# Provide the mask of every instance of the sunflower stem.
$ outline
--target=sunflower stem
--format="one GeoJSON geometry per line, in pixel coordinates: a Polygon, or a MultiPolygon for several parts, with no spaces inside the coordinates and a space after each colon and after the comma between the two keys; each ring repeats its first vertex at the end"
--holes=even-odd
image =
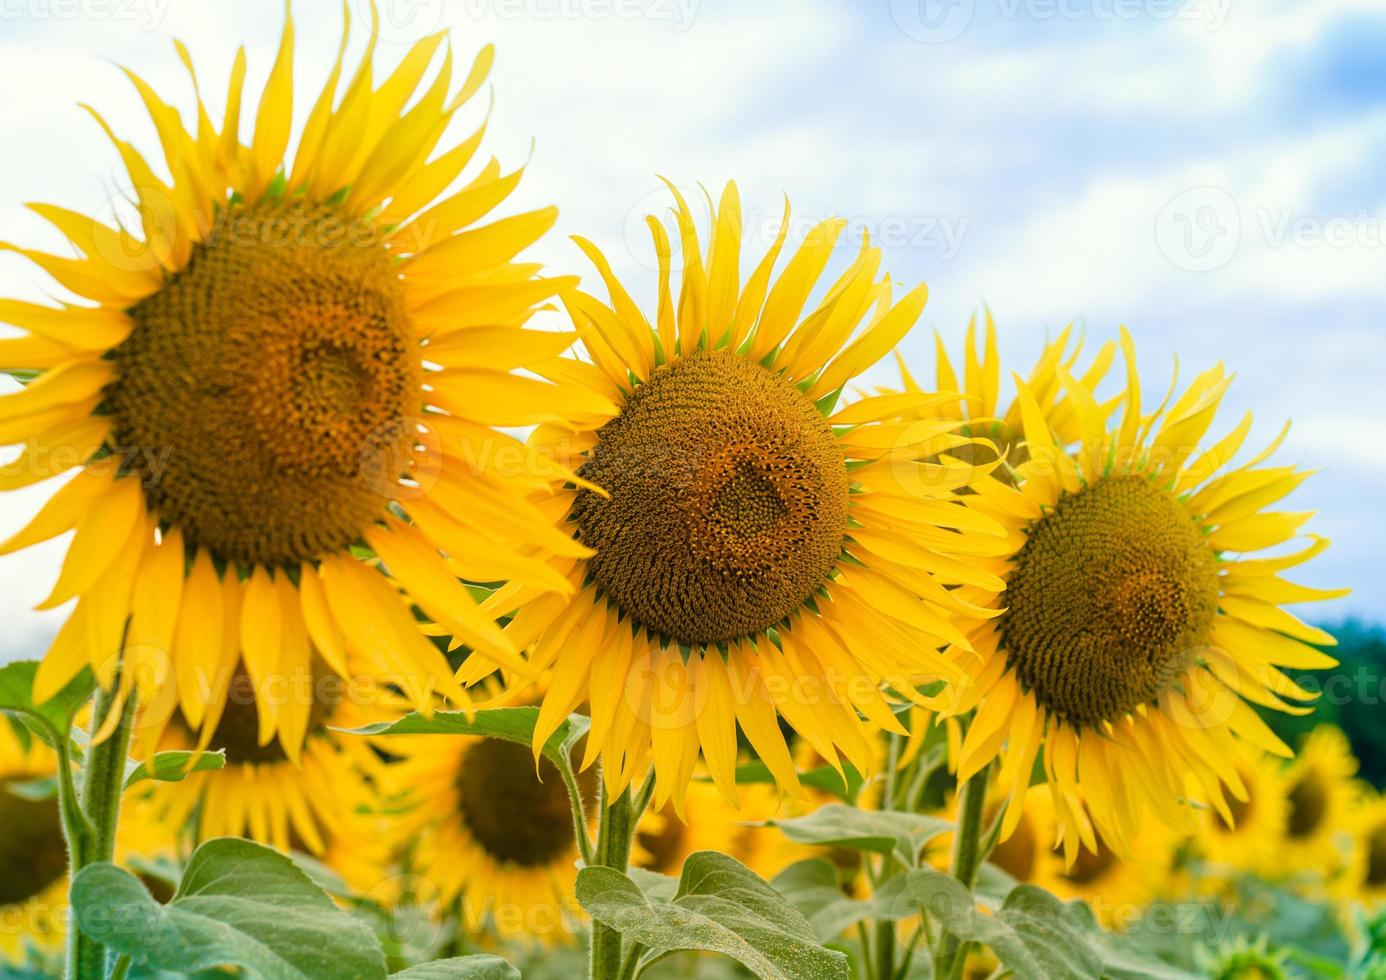
{"type": "MultiPolygon", "coordinates": [[[[959,812],[953,850],[951,871],[954,877],[970,891],[974,884],[982,858],[981,842],[983,817],[990,769],[989,764],[970,777],[963,785],[959,800],[959,812]]],[[[953,933],[946,931],[941,936],[936,959],[935,976],[942,978],[961,977],[966,959],[966,945],[953,933]]]]}
{"type": "MultiPolygon", "coordinates": [[[[875,930],[876,976],[882,980],[892,980],[895,972],[896,938],[895,923],[891,918],[882,918],[876,922],[875,930]]],[[[901,745],[901,736],[893,731],[889,736],[888,749],[882,799],[882,809],[888,811],[895,809],[895,792],[901,745]]],[[[883,856],[879,882],[883,883],[891,877],[895,867],[895,860],[891,855],[883,856]]]]}
{"type": "MultiPolygon", "coordinates": [[[[610,800],[603,772],[598,778],[598,796],[599,818],[595,860],[595,865],[611,868],[623,874],[627,871],[636,822],[648,799],[648,792],[642,792],[640,812],[635,809],[628,786],[615,801],[610,800]]],[[[622,971],[622,936],[613,929],[594,920],[592,929],[590,953],[590,980],[618,980],[622,971]]]]}
{"type": "MultiPolygon", "coordinates": [[[[81,796],[81,806],[92,829],[79,853],[74,851],[71,872],[74,879],[78,871],[89,864],[112,861],[114,854],[116,833],[135,713],[134,694],[122,700],[118,693],[120,675],[118,671],[110,689],[99,689],[92,716],[91,727],[92,739],[88,749],[81,796]],[[121,711],[116,727],[104,741],[98,742],[97,735],[106,724],[112,711],[121,711]]],[[[69,931],[67,976],[72,980],[105,980],[108,966],[106,949],[80,931],[80,922],[74,920],[69,931]]]]}
{"type": "Polygon", "coordinates": [[[570,764],[559,766],[568,794],[574,825],[574,834],[583,865],[591,865],[594,859],[593,846],[588,828],[586,803],[582,796],[580,787],[570,764]]]}

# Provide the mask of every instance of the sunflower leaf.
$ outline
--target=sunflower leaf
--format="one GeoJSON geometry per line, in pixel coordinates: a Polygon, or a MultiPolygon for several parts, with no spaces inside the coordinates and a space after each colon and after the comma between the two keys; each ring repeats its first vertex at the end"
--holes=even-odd
{"type": "Polygon", "coordinates": [[[107,862],[85,866],[74,879],[71,895],[77,923],[89,937],[143,965],[159,970],[188,974],[215,967],[234,966],[267,980],[304,980],[326,976],[347,976],[369,980],[386,978],[385,957],[375,937],[362,921],[341,910],[284,855],[246,840],[223,838],[205,842],[191,857],[172,901],[160,906],[137,877],[107,862]]]}
{"type": "Polygon", "coordinates": [[[914,867],[924,846],[935,837],[952,829],[952,824],[946,821],[913,813],[894,811],[866,811],[840,804],[828,804],[803,817],[783,820],[766,820],[764,826],[776,826],[792,841],[806,845],[843,847],[896,856],[908,867],[914,867]]]}
{"type": "Polygon", "coordinates": [[[126,791],[141,781],[150,780],[164,782],[180,782],[193,772],[218,770],[224,768],[226,761],[224,750],[196,752],[181,750],[157,752],[150,760],[129,764],[125,784],[126,791]]]}
{"type": "Polygon", "coordinates": [[[0,668],[0,711],[14,712],[23,718],[32,730],[50,746],[55,744],[55,739],[66,739],[76,715],[92,693],[94,682],[90,669],[85,668],[58,693],[43,703],[35,704],[32,699],[33,681],[39,666],[38,661],[15,661],[0,668]]]}
{"type": "Polygon", "coordinates": [[[390,976],[407,980],[520,980],[520,971],[500,957],[484,954],[466,956],[434,961],[407,969],[390,976]]]}
{"type": "Polygon", "coordinates": [[[901,883],[896,889],[891,918],[905,918],[912,912],[925,911],[947,930],[966,942],[976,942],[990,948],[1002,965],[1020,980],[1049,980],[1060,977],[1069,980],[1096,980],[1105,975],[1102,956],[1090,941],[1091,916],[1081,904],[1066,905],[1051,894],[1033,885],[1021,885],[1012,891],[998,910],[985,912],[979,907],[979,899],[954,877],[929,868],[921,868],[893,880],[901,883]]]}
{"type": "MultiPolygon", "coordinates": [[[[862,777],[850,763],[844,763],[843,772],[846,777],[846,784],[835,768],[826,765],[799,773],[800,782],[805,786],[830,794],[845,802],[851,803],[855,801],[864,783],[862,777]]],[[[737,785],[756,784],[775,784],[776,780],[769,768],[762,762],[757,761],[740,765],[735,772],[737,785]]]]}
{"type": "Polygon", "coordinates": [[[685,861],[675,898],[668,902],[643,892],[633,880],[611,868],[589,867],[579,871],[576,893],[580,904],[593,918],[619,932],[627,941],[649,948],[642,962],[645,966],[672,953],[687,950],[715,952],[733,958],[757,976],[774,980],[844,980],[849,976],[847,955],[821,946],[808,921],[776,889],[734,859],[716,852],[696,852],[685,861]]]}
{"type": "MultiPolygon", "coordinates": [[[[365,735],[417,735],[421,734],[464,735],[501,739],[527,745],[532,744],[540,710],[536,705],[478,710],[470,713],[458,711],[436,711],[429,717],[414,711],[394,721],[377,723],[354,729],[337,729],[350,734],[365,735]]],[[[545,743],[543,754],[556,764],[566,765],[571,758],[572,750],[590,727],[590,721],[585,715],[571,714],[545,743]]]]}
{"type": "Polygon", "coordinates": [[[820,940],[826,943],[840,937],[845,930],[859,923],[869,921],[893,921],[917,915],[917,907],[898,901],[903,885],[903,878],[892,878],[876,888],[870,897],[863,899],[853,898],[843,890],[838,871],[832,864],[820,858],[810,858],[795,863],[784,869],[771,881],[771,885],[783,894],[807,920],[820,940]]]}

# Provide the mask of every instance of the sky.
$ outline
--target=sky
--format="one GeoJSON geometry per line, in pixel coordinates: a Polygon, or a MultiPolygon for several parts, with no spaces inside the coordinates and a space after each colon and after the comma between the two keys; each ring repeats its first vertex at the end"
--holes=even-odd
{"type": "MultiPolygon", "coordinates": [[[[794,207],[791,239],[817,220],[838,214],[885,248],[884,268],[905,285],[927,281],[932,299],[902,353],[918,376],[932,377],[934,330],[956,351],[970,316],[985,307],[995,316],[1007,369],[1026,373],[1046,338],[1075,322],[1092,346],[1132,330],[1147,392],[1163,391],[1177,365],[1184,380],[1221,360],[1236,374],[1217,433],[1254,410],[1253,440],[1269,442],[1288,418],[1295,422],[1277,460],[1321,471],[1290,499],[1294,509],[1319,511],[1309,528],[1335,542],[1301,577],[1312,585],[1353,587],[1352,597],[1311,611],[1314,618],[1386,620],[1386,578],[1377,569],[1386,538],[1386,184],[1386,11],[1378,0],[734,0],[381,0],[380,62],[390,68],[415,38],[446,28],[460,62],[489,42],[498,48],[490,85],[457,130],[469,133],[491,104],[487,148],[505,167],[528,166],[509,210],[557,203],[559,225],[532,253],[554,272],[591,274],[569,235],[593,238],[637,295],[652,300],[655,268],[642,217],[668,208],[659,174],[694,194],[737,180],[753,246],[770,244],[787,194],[794,207]]],[[[0,0],[0,238],[23,245],[60,249],[54,233],[22,205],[40,200],[107,217],[121,209],[123,178],[116,155],[79,103],[94,104],[122,136],[153,154],[155,135],[118,66],[131,66],[185,111],[192,95],[171,41],[186,42],[216,113],[237,43],[247,46],[252,90],[271,66],[284,13],[281,0],[0,0]]],[[[0,657],[36,653],[67,611],[32,612],[52,586],[66,539],[0,559],[0,657]]],[[[341,4],[298,0],[298,121],[329,69],[341,33],[341,4]]],[[[42,298],[53,287],[21,258],[0,252],[0,295],[42,298]]],[[[0,537],[19,528],[52,489],[44,485],[0,497],[0,537]]],[[[347,0],[360,50],[368,0],[347,0]]],[[[833,266],[844,269],[856,247],[844,237],[833,266]]],[[[887,362],[869,380],[888,385],[896,376],[887,362]]]]}

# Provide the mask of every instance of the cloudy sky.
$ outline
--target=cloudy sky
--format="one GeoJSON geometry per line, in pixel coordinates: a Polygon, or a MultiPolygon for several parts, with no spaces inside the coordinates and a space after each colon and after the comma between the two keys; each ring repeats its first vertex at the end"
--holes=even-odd
{"type": "MultiPolygon", "coordinates": [[[[531,161],[516,205],[559,204],[559,228],[536,252],[555,270],[585,271],[568,234],[583,233],[607,249],[618,272],[648,288],[654,276],[641,216],[667,206],[656,173],[690,189],[738,180],[753,239],[768,241],[786,193],[806,220],[841,214],[887,248],[886,266],[898,281],[930,283],[932,299],[905,353],[921,374],[933,372],[931,329],[956,345],[971,313],[986,304],[996,317],[1009,366],[1024,372],[1046,336],[1076,321],[1093,342],[1113,337],[1122,322],[1136,334],[1148,391],[1164,390],[1177,357],[1185,378],[1222,358],[1237,374],[1224,417],[1228,426],[1252,408],[1263,442],[1295,419],[1280,459],[1322,470],[1292,501],[1320,513],[1313,526],[1336,543],[1306,576],[1316,584],[1353,586],[1355,595],[1321,614],[1386,619],[1382,502],[1386,497],[1386,197],[1386,10],[1375,0],[716,0],[382,0],[381,59],[392,63],[410,40],[445,26],[461,59],[488,41],[498,46],[489,150],[508,166],[531,161]]],[[[117,158],[78,102],[94,103],[125,137],[153,149],[154,135],[116,65],[131,65],[176,103],[189,94],[171,39],[187,42],[215,110],[238,42],[247,45],[252,82],[262,79],[273,59],[284,8],[278,0],[0,0],[0,238],[57,248],[51,232],[21,205],[40,200],[107,214],[123,188],[117,158]]],[[[28,611],[50,589],[64,541],[0,560],[0,657],[39,644],[64,614],[28,611]]],[[[300,0],[298,81],[305,91],[322,83],[340,34],[340,6],[300,0]]],[[[18,258],[0,254],[0,294],[42,297],[51,287],[18,258]]],[[[40,487],[0,499],[0,535],[16,529],[49,491],[40,487]]],[[[357,16],[368,0],[347,0],[357,16]]]]}

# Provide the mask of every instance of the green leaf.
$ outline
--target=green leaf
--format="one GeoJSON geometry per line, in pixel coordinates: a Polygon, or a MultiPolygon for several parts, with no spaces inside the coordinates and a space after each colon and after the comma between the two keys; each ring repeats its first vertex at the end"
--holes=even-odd
{"type": "Polygon", "coordinates": [[[1103,975],[1101,958],[1086,937],[1082,914],[1075,918],[1068,907],[1046,891],[1027,884],[1017,887],[993,915],[981,911],[974,896],[956,879],[934,869],[918,869],[892,881],[901,881],[895,916],[902,916],[906,908],[923,909],[945,929],[965,941],[981,943],[991,949],[1003,966],[1021,980],[1098,980],[1103,975]]]}
{"type": "Polygon", "coordinates": [[[0,668],[0,711],[12,711],[37,724],[31,727],[46,743],[53,745],[56,739],[66,739],[75,716],[91,695],[94,685],[91,671],[86,667],[57,694],[42,704],[35,704],[32,699],[33,680],[39,665],[37,661],[15,661],[0,668]]]}
{"type": "Polygon", "coordinates": [[[521,974],[514,966],[497,956],[480,954],[435,961],[412,967],[391,976],[411,980],[519,980],[521,974]]]}
{"type": "Polygon", "coordinates": [[[679,879],[674,877],[640,868],[633,867],[628,869],[627,874],[637,885],[646,896],[655,900],[664,901],[672,901],[678,893],[679,879]]]}
{"type": "Polygon", "coordinates": [[[770,882],[808,921],[816,936],[823,942],[829,942],[839,937],[847,929],[859,922],[890,917],[890,896],[886,895],[883,901],[880,890],[869,899],[855,899],[843,891],[837,868],[822,859],[812,858],[791,864],[770,882]]]}
{"type": "Polygon", "coordinates": [[[54,776],[31,780],[5,783],[4,790],[22,799],[32,802],[40,802],[57,798],[59,790],[59,780],[54,776]]]}
{"type": "Polygon", "coordinates": [[[177,973],[189,973],[220,966],[237,966],[268,980],[309,980],[330,975],[373,980],[386,977],[385,958],[374,936],[361,921],[340,909],[282,854],[244,839],[221,838],[204,843],[191,857],[175,897],[165,907],[157,903],[137,877],[109,863],[96,863],[80,870],[72,886],[72,902],[82,930],[94,940],[130,957],[134,963],[177,973]]]}
{"type": "Polygon", "coordinates": [[[841,804],[828,804],[805,816],[786,820],[767,820],[765,826],[778,826],[788,839],[801,844],[843,847],[897,856],[908,868],[917,864],[921,850],[930,840],[952,829],[953,825],[947,821],[912,813],[889,811],[865,811],[841,804]]]}
{"type": "MultiPolygon", "coordinates": [[[[843,773],[846,777],[846,783],[834,768],[826,765],[798,774],[800,781],[804,786],[824,792],[850,803],[856,801],[864,782],[859,772],[847,762],[843,764],[843,773]]],[[[735,777],[737,784],[776,784],[777,780],[769,768],[761,761],[742,764],[737,768],[735,777]]]]}
{"type": "MultiPolygon", "coordinates": [[[[539,711],[535,705],[481,710],[469,713],[437,711],[428,717],[412,712],[395,721],[378,723],[355,729],[339,729],[352,734],[364,735],[419,734],[467,735],[502,739],[527,745],[532,744],[539,711]]],[[[574,713],[552,734],[542,752],[557,764],[568,764],[574,747],[590,728],[590,719],[574,713]]]]}
{"type": "Polygon", "coordinates": [[[132,763],[127,768],[125,786],[127,790],[141,781],[150,780],[165,782],[182,782],[191,772],[220,770],[226,763],[224,750],[198,752],[177,750],[156,753],[149,762],[132,763]]]}
{"type": "Polygon", "coordinates": [[[713,852],[698,852],[686,859],[676,895],[672,901],[661,901],[643,893],[633,880],[610,868],[597,867],[582,868],[577,879],[577,899],[593,918],[619,932],[625,939],[648,949],[642,964],[646,965],[675,951],[696,950],[720,953],[736,960],[757,976],[771,980],[845,980],[849,976],[847,955],[823,947],[802,915],[770,885],[731,857],[713,852]]]}

